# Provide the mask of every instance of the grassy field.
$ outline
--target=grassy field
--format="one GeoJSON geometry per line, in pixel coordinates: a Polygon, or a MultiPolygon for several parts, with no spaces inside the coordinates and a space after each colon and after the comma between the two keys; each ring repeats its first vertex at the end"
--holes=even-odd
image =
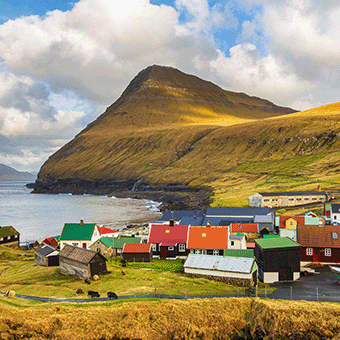
{"type": "Polygon", "coordinates": [[[61,274],[58,267],[43,267],[34,265],[34,251],[25,252],[11,249],[0,245],[0,291],[14,290],[17,294],[56,298],[80,298],[76,294],[76,289],[81,288],[86,292],[90,290],[98,291],[102,297],[106,297],[106,292],[113,291],[119,296],[127,295],[160,294],[189,295],[193,296],[202,295],[223,295],[244,293],[244,289],[221,282],[202,278],[190,278],[184,275],[182,260],[159,260],[155,259],[150,263],[128,263],[126,268],[121,266],[120,258],[109,259],[107,263],[109,274],[100,276],[100,281],[91,281],[90,285],[85,284],[83,280],[61,274]],[[121,275],[124,268],[126,275],[121,275]]]}

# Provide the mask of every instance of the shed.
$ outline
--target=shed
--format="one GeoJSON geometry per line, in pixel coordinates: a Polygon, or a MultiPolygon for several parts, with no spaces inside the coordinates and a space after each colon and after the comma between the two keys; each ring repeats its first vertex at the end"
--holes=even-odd
{"type": "Polygon", "coordinates": [[[152,246],[151,244],[147,244],[143,243],[135,244],[125,243],[123,250],[123,259],[127,261],[128,262],[151,262],[153,257],[152,246]]]}
{"type": "Polygon", "coordinates": [[[207,277],[231,283],[243,284],[250,285],[257,281],[257,266],[254,258],[244,257],[224,257],[211,255],[189,254],[189,255],[184,265],[184,272],[190,276],[207,277]]]}
{"type": "Polygon", "coordinates": [[[255,257],[259,270],[259,280],[266,283],[271,283],[279,281],[290,281],[299,279],[300,275],[300,245],[287,237],[275,238],[259,239],[255,240],[255,257]]]}
{"type": "Polygon", "coordinates": [[[10,226],[0,226],[0,245],[4,245],[15,248],[19,248],[19,244],[20,234],[14,227],[10,226]]]}
{"type": "Polygon", "coordinates": [[[88,278],[96,274],[98,275],[107,273],[106,260],[104,256],[97,252],[69,245],[65,245],[65,247],[60,251],[59,256],[59,262],[60,272],[66,275],[70,275],[81,278],[88,278]]]}
{"type": "Polygon", "coordinates": [[[43,244],[36,249],[35,249],[34,253],[35,261],[35,265],[42,266],[59,266],[59,252],[56,248],[49,245],[43,243],[43,244]]]}

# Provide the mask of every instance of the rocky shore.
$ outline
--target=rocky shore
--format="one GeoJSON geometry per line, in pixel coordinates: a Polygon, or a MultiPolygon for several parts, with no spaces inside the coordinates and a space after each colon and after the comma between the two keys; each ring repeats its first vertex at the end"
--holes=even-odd
{"type": "Polygon", "coordinates": [[[82,194],[105,195],[122,198],[147,199],[162,203],[161,210],[169,209],[178,210],[205,210],[209,205],[210,190],[195,188],[191,188],[181,185],[154,185],[142,182],[141,180],[130,180],[124,181],[112,179],[104,179],[89,181],[81,179],[50,179],[41,183],[38,179],[35,183],[31,183],[26,186],[33,189],[33,193],[50,193],[54,194],[63,193],[82,194]]]}

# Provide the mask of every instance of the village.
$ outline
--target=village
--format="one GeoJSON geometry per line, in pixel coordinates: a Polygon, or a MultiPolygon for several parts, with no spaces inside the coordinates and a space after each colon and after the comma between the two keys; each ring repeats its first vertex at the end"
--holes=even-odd
{"type": "MultiPolygon", "coordinates": [[[[118,231],[92,223],[87,223],[81,220],[77,223],[65,223],[60,234],[34,242],[34,260],[36,266],[59,266],[60,273],[84,280],[97,279],[108,272],[106,263],[109,258],[120,258],[123,267],[130,262],[150,263],[156,258],[172,261],[180,258],[184,263],[184,274],[190,277],[203,277],[236,285],[255,287],[259,282],[264,283],[286,282],[299,280],[301,276],[313,272],[312,268],[322,265],[340,265],[340,243],[338,234],[340,215],[340,204],[329,204],[327,195],[321,191],[299,191],[301,192],[258,193],[249,197],[249,207],[211,207],[201,211],[196,210],[166,210],[159,219],[141,227],[129,228],[118,231]],[[318,215],[311,211],[299,216],[277,215],[276,208],[283,206],[299,206],[306,202],[317,203],[323,207],[323,213],[318,215]]],[[[0,228],[0,244],[18,248],[20,244],[20,233],[11,226],[0,228]]]]}

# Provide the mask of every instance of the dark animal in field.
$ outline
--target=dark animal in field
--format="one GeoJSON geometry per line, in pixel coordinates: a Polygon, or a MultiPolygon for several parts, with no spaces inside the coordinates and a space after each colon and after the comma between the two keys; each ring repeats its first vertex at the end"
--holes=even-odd
{"type": "Polygon", "coordinates": [[[113,292],[108,292],[107,295],[108,298],[111,299],[118,299],[118,296],[113,292]]]}
{"type": "Polygon", "coordinates": [[[122,270],[122,275],[126,275],[126,274],[125,270],[122,270]]]}
{"type": "Polygon", "coordinates": [[[89,278],[87,278],[83,281],[87,284],[90,284],[91,282],[89,278]]]}
{"type": "Polygon", "coordinates": [[[94,291],[88,291],[88,295],[92,297],[90,298],[99,298],[100,296],[100,294],[98,292],[94,291]]]}
{"type": "Polygon", "coordinates": [[[80,288],[79,287],[76,291],[76,294],[79,294],[77,295],[81,294],[85,294],[84,290],[80,288]]]}

